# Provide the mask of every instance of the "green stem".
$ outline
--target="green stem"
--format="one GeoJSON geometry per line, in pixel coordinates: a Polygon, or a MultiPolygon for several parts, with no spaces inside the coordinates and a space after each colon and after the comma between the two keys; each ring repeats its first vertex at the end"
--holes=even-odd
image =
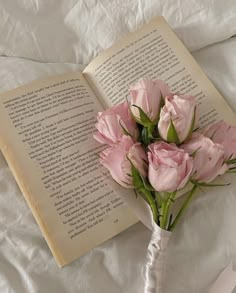
{"type": "Polygon", "coordinates": [[[213,184],[207,183],[201,182],[203,183],[191,180],[191,183],[194,185],[202,187],[219,187],[226,186],[230,185],[230,183],[222,184],[213,184]]]}
{"type": "Polygon", "coordinates": [[[165,229],[164,225],[165,219],[165,213],[167,201],[162,201],[161,206],[161,215],[160,224],[160,228],[165,229]]]}
{"type": "Polygon", "coordinates": [[[153,214],[153,218],[156,224],[157,222],[158,224],[158,211],[155,200],[154,199],[151,193],[151,192],[144,188],[141,188],[140,190],[145,196],[151,208],[153,214]]]}
{"type": "Polygon", "coordinates": [[[167,229],[167,228],[169,213],[171,205],[175,198],[176,192],[177,191],[170,193],[166,193],[168,194],[168,198],[164,201],[162,202],[161,209],[162,219],[161,217],[160,227],[163,229],[167,229]]]}
{"type": "Polygon", "coordinates": [[[174,203],[176,192],[177,191],[170,193],[170,195],[167,200],[166,207],[165,205],[164,220],[164,229],[166,229],[168,219],[170,208],[173,201],[174,203]]]}
{"type": "Polygon", "coordinates": [[[170,227],[170,231],[173,231],[180,218],[185,210],[189,204],[194,194],[194,193],[198,187],[197,185],[194,185],[190,192],[189,193],[189,194],[185,200],[177,215],[175,219],[171,225],[170,227]]]}

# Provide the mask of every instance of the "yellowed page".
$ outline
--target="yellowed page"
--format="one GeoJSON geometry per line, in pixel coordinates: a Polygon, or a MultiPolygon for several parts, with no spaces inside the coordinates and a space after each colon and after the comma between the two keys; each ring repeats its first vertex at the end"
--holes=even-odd
{"type": "Polygon", "coordinates": [[[92,135],[97,112],[101,107],[80,73],[71,73],[50,78],[30,84],[0,95],[0,143],[1,149],[43,233],[52,252],[61,267],[99,244],[117,234],[138,221],[124,205],[117,193],[131,193],[124,189],[112,188],[109,182],[110,178],[104,168],[98,164],[98,153],[103,148],[93,140],[92,135]]]}
{"type": "Polygon", "coordinates": [[[128,88],[140,78],[162,79],[166,81],[171,88],[173,92],[188,93],[197,97],[199,104],[199,126],[203,126],[212,122],[223,119],[234,124],[236,123],[236,116],[220,94],[215,88],[177,37],[165,21],[163,17],[157,17],[151,22],[136,32],[130,34],[115,45],[102,53],[89,64],[83,72],[86,79],[97,96],[101,98],[105,106],[116,104],[124,100],[128,95],[128,88]]]}

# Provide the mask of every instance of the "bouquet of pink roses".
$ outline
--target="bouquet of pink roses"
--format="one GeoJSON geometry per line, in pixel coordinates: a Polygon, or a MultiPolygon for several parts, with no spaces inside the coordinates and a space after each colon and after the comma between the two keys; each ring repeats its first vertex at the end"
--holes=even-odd
{"type": "Polygon", "coordinates": [[[196,99],[190,95],[173,94],[162,80],[141,80],[130,88],[130,101],[124,102],[98,114],[96,127],[97,131],[94,136],[96,140],[109,146],[100,154],[100,161],[109,171],[114,180],[123,187],[133,189],[140,195],[148,206],[153,218],[153,233],[148,250],[146,268],[146,293],[154,287],[157,293],[162,293],[162,286],[164,267],[164,251],[167,245],[170,233],[175,227],[187,206],[198,188],[225,185],[210,182],[226,172],[236,172],[236,128],[222,121],[209,125],[202,129],[196,129],[198,112],[196,99]],[[175,219],[171,213],[171,208],[175,201],[177,193],[188,185],[189,191],[175,219]]]}

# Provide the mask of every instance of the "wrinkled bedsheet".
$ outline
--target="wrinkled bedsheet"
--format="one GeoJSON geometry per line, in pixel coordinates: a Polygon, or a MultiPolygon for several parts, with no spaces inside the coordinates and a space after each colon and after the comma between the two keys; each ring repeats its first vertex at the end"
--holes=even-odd
{"type": "MultiPolygon", "coordinates": [[[[60,0],[51,1],[35,0],[0,0],[0,92],[8,90],[38,78],[74,70],[81,70],[93,57],[130,31],[135,30],[156,15],[163,15],[186,45],[205,72],[225,97],[232,108],[236,111],[236,29],[236,0],[221,1],[195,0],[140,0],[120,1],[110,0],[90,1],[60,0]]],[[[73,292],[86,293],[94,292],[101,293],[139,293],[143,292],[142,266],[150,233],[140,222],[114,238],[101,245],[63,269],[58,268],[2,155],[0,153],[0,292],[34,293],[38,292],[61,293],[73,292]]],[[[166,284],[166,293],[207,293],[211,284],[230,261],[236,264],[236,236],[235,232],[236,216],[236,183],[216,190],[208,190],[195,199],[186,214],[184,219],[173,234],[168,255],[168,278],[166,284]]]]}

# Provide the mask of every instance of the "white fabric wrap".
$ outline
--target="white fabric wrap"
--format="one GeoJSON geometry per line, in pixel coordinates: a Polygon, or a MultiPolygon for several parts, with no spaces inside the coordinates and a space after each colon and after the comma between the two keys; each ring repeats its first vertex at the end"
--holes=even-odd
{"type": "Polygon", "coordinates": [[[143,224],[153,231],[147,248],[146,257],[144,265],[144,293],[163,293],[163,286],[165,281],[166,263],[166,252],[171,234],[171,232],[161,229],[153,220],[152,213],[150,208],[148,204],[139,196],[136,198],[135,196],[131,197],[125,197],[124,195],[123,199],[136,215],[143,224]]]}
{"type": "Polygon", "coordinates": [[[148,247],[146,257],[144,276],[145,280],[144,291],[146,293],[164,293],[164,286],[166,279],[166,252],[171,234],[171,232],[163,230],[158,225],[154,225],[150,241],[148,247]]]}

